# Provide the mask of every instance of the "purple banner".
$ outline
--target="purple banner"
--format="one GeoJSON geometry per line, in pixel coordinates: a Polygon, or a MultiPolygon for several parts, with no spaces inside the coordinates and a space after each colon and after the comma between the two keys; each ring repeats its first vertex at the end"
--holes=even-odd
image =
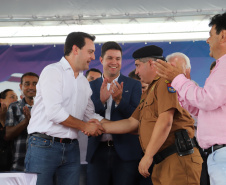
{"type": "MultiPolygon", "coordinates": [[[[28,72],[34,72],[39,75],[44,67],[49,64],[59,61],[63,55],[63,45],[17,45],[13,46],[0,46],[0,91],[8,88],[5,82],[16,82],[18,83],[22,74],[28,72]]],[[[205,81],[209,74],[209,70],[210,64],[215,60],[209,56],[209,48],[208,44],[204,41],[197,41],[195,42],[169,42],[141,43],[129,43],[121,44],[123,52],[123,56],[122,67],[121,72],[126,75],[135,68],[134,61],[132,57],[132,53],[137,49],[144,46],[153,44],[163,48],[164,52],[163,55],[165,56],[171,53],[176,52],[181,52],[185,54],[190,58],[192,67],[191,74],[191,78],[195,81],[201,86],[203,86],[205,81]]],[[[90,63],[90,68],[99,68],[102,72],[102,66],[99,60],[102,45],[96,44],[96,59],[90,63]]]]}

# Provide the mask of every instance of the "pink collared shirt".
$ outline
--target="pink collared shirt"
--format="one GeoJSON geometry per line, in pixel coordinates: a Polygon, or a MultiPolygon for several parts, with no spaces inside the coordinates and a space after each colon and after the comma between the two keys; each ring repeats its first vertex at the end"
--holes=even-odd
{"type": "Polygon", "coordinates": [[[216,144],[226,144],[226,54],[220,58],[216,61],[216,65],[207,79],[203,88],[199,87],[195,83],[188,79],[182,74],[177,76],[172,82],[171,85],[174,87],[178,94],[178,98],[182,106],[195,116],[198,116],[197,133],[197,138],[199,143],[201,147],[205,149],[210,147],[216,144]]]}

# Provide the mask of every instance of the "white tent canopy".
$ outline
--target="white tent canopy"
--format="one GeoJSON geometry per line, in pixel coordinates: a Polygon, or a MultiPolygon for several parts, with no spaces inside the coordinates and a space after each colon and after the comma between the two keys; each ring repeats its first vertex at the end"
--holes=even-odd
{"type": "Polygon", "coordinates": [[[160,0],[156,1],[152,0],[111,0],[113,1],[105,0],[27,0],[2,0],[0,8],[0,43],[4,44],[41,43],[63,43],[67,34],[73,31],[83,31],[97,35],[97,42],[103,42],[107,40],[112,40],[124,42],[151,41],[195,40],[205,40],[208,36],[209,28],[208,26],[209,18],[218,13],[222,13],[226,11],[226,0],[217,0],[213,1],[207,0],[182,0],[178,1],[174,0],[160,0]]]}

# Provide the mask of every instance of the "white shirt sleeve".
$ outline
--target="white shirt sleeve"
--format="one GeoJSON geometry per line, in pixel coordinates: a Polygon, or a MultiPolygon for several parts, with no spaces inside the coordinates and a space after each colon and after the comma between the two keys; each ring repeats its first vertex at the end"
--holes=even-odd
{"type": "Polygon", "coordinates": [[[87,122],[88,121],[91,119],[96,119],[100,121],[104,118],[98,114],[95,113],[95,110],[94,105],[91,99],[91,97],[89,97],[88,102],[88,103],[84,116],[83,120],[87,122]]]}
{"type": "Polygon", "coordinates": [[[63,86],[62,85],[63,82],[62,73],[55,68],[46,68],[42,73],[42,75],[41,75],[38,83],[40,83],[40,89],[43,100],[43,103],[45,107],[45,112],[48,120],[53,122],[56,123],[60,123],[64,121],[69,117],[69,112],[68,114],[62,105],[63,100],[62,93],[63,86]]]}

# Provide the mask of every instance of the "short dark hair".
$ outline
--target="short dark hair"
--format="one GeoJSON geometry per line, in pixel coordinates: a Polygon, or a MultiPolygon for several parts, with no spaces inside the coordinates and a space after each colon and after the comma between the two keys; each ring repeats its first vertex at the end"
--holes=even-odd
{"type": "Polygon", "coordinates": [[[5,99],[7,95],[7,93],[10,91],[14,91],[11,89],[6,89],[0,93],[0,97],[1,99],[5,99]]]}
{"type": "Polygon", "coordinates": [[[87,38],[93,41],[95,40],[95,36],[93,36],[87,33],[83,32],[73,32],[69,34],[68,35],[65,42],[64,49],[64,56],[68,56],[71,52],[73,45],[76,45],[80,50],[85,44],[85,38],[87,38]]]}
{"type": "Polygon", "coordinates": [[[139,76],[135,74],[135,69],[129,73],[128,76],[129,77],[136,80],[140,80],[140,77],[139,76]]]}
{"type": "Polygon", "coordinates": [[[122,55],[122,50],[121,46],[117,43],[113,41],[108,41],[110,42],[105,42],[102,47],[101,50],[101,57],[103,58],[106,52],[106,51],[111,50],[119,50],[121,53],[122,55]]]}
{"type": "Polygon", "coordinates": [[[215,25],[216,33],[219,34],[222,30],[226,30],[226,12],[222,14],[218,14],[212,17],[210,21],[209,26],[211,26],[211,27],[215,25]]]}
{"type": "Polygon", "coordinates": [[[39,76],[35,73],[31,72],[26,72],[28,73],[23,74],[21,78],[21,85],[23,82],[23,78],[26,76],[34,76],[38,78],[39,80],[39,76]]]}
{"type": "Polygon", "coordinates": [[[216,61],[215,61],[211,63],[210,70],[211,70],[215,67],[216,63],[216,61]]]}
{"type": "Polygon", "coordinates": [[[90,68],[92,69],[87,70],[85,76],[86,77],[87,77],[90,71],[97,72],[101,74],[102,76],[102,72],[98,69],[94,68],[90,68]]]}

